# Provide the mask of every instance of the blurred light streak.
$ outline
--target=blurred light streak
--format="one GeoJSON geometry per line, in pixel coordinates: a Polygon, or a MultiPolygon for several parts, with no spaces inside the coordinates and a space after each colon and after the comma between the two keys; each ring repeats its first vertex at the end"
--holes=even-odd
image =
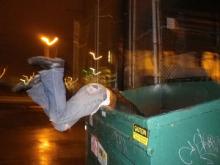
{"type": "Polygon", "coordinates": [[[108,63],[112,63],[112,55],[110,49],[108,52],[108,63]]]}
{"type": "Polygon", "coordinates": [[[23,80],[22,78],[18,80],[22,81],[25,85],[28,85],[33,78],[34,78],[35,74],[34,72],[33,74],[29,76],[25,75],[23,75],[21,76],[25,78],[23,80]]]}
{"type": "Polygon", "coordinates": [[[97,61],[101,59],[102,57],[103,56],[96,57],[94,52],[89,52],[90,56],[91,54],[93,58],[93,60],[97,61]]]}
{"type": "Polygon", "coordinates": [[[94,68],[89,68],[91,69],[93,73],[92,74],[96,76],[102,73],[100,72],[102,71],[97,72],[96,73],[94,68]]]}
{"type": "Polygon", "coordinates": [[[7,69],[5,68],[3,68],[3,70],[0,76],[0,80],[5,74],[7,69]]]}
{"type": "Polygon", "coordinates": [[[73,78],[70,76],[68,76],[64,78],[64,82],[67,89],[70,90],[74,89],[75,86],[78,80],[78,79],[77,77],[74,81],[73,78]]]}

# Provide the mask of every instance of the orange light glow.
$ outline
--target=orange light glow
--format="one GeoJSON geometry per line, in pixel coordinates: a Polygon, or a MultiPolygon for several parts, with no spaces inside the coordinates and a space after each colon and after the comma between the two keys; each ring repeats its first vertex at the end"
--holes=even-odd
{"type": "Polygon", "coordinates": [[[220,82],[220,70],[219,72],[220,64],[219,55],[213,52],[211,52],[205,51],[207,52],[203,52],[202,56],[202,60],[201,62],[202,66],[208,75],[214,80],[218,82],[220,82]]]}
{"type": "Polygon", "coordinates": [[[41,165],[47,165],[52,164],[51,155],[53,155],[55,154],[57,150],[56,145],[53,145],[55,144],[51,142],[51,137],[52,139],[53,133],[48,129],[43,129],[35,134],[35,139],[37,139],[36,148],[35,156],[37,157],[39,162],[35,163],[41,165]]]}
{"type": "Polygon", "coordinates": [[[41,39],[45,44],[46,42],[46,45],[51,46],[55,44],[57,41],[58,43],[59,38],[58,40],[58,37],[55,37],[55,38],[51,40],[47,37],[46,36],[42,36],[41,39]]]}

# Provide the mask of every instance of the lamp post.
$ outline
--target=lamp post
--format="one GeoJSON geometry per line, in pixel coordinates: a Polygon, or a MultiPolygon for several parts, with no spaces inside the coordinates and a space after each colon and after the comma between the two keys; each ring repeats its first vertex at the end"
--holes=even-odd
{"type": "MultiPolygon", "coordinates": [[[[49,57],[51,56],[50,51],[50,47],[51,47],[56,43],[57,43],[59,39],[57,38],[59,37],[55,37],[52,39],[48,38],[50,37],[43,36],[40,38],[43,43],[45,44],[44,51],[44,56],[49,57]]],[[[57,48],[56,46],[54,56],[58,55],[57,54],[57,48]]]]}

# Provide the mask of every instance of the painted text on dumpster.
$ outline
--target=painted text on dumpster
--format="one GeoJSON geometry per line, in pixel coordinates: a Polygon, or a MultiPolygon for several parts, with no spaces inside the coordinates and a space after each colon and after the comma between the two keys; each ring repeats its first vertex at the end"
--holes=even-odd
{"type": "Polygon", "coordinates": [[[220,138],[219,136],[215,136],[209,135],[202,133],[198,128],[195,133],[190,140],[187,140],[186,145],[180,147],[178,151],[179,157],[183,164],[188,165],[201,164],[208,165],[217,164],[217,160],[218,162],[220,158],[220,138]]]}

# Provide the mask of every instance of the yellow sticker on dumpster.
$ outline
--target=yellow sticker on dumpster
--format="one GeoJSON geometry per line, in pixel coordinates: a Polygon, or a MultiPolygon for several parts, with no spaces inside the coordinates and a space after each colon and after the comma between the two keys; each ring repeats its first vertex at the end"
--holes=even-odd
{"type": "Polygon", "coordinates": [[[133,124],[133,139],[134,139],[139,142],[145,145],[149,144],[148,143],[148,140],[147,129],[140,126],[136,124],[133,124]]]}

